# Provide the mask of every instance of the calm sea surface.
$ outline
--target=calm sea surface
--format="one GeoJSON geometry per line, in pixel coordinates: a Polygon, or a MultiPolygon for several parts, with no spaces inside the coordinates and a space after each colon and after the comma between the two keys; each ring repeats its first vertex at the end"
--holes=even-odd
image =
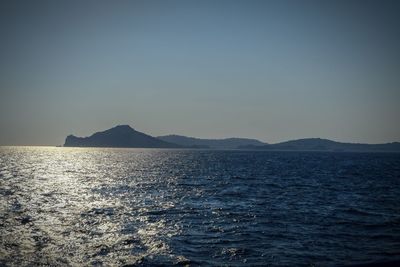
{"type": "Polygon", "coordinates": [[[181,150],[54,148],[46,147],[0,147],[0,265],[21,266],[49,265],[58,266],[121,266],[129,264],[143,266],[163,265],[262,266],[331,266],[378,261],[398,260],[400,256],[400,154],[380,153],[337,153],[181,150]]]}

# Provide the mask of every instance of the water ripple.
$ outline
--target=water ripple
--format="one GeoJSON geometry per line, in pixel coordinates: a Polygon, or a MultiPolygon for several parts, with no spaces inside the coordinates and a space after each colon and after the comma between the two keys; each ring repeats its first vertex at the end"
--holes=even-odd
{"type": "Polygon", "coordinates": [[[0,265],[13,266],[37,266],[41,265],[62,266],[162,266],[167,265],[190,266],[266,266],[304,266],[317,265],[328,266],[400,259],[400,154],[394,154],[231,151],[131,149],[99,149],[32,147],[1,147],[0,152],[0,265]]]}

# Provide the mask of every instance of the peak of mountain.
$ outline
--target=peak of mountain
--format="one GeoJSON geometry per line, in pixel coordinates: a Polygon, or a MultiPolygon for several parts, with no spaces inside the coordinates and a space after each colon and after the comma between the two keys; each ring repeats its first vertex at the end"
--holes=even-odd
{"type": "Polygon", "coordinates": [[[182,146],[160,140],[156,138],[151,136],[135,130],[128,125],[119,125],[109,129],[101,132],[97,132],[92,135],[88,137],[77,137],[73,135],[67,136],[64,146],[69,147],[122,147],[145,148],[178,148],[182,146]]]}
{"type": "Polygon", "coordinates": [[[253,145],[256,146],[266,145],[267,144],[255,139],[241,138],[236,138],[214,139],[204,139],[192,137],[183,136],[179,135],[166,135],[164,136],[158,136],[157,138],[164,141],[174,143],[183,146],[187,147],[200,148],[225,149],[235,149],[241,146],[253,145]]]}
{"type": "Polygon", "coordinates": [[[124,130],[128,131],[135,130],[129,125],[118,125],[114,127],[108,130],[124,130]]]}

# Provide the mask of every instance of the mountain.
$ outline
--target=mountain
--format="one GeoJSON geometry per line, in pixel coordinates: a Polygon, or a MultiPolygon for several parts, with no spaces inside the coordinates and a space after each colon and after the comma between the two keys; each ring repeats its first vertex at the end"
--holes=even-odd
{"type": "Polygon", "coordinates": [[[224,149],[235,149],[241,146],[246,146],[250,145],[255,146],[261,146],[267,144],[255,139],[239,138],[214,139],[203,139],[191,137],[182,136],[178,135],[167,135],[165,136],[158,136],[157,138],[164,141],[177,144],[185,147],[200,148],[224,149]]]}
{"type": "Polygon", "coordinates": [[[123,147],[146,148],[180,148],[181,146],[167,142],[161,140],[151,136],[135,130],[128,125],[120,125],[102,132],[95,133],[89,137],[77,137],[73,135],[67,136],[64,146],[67,147],[123,147]]]}
{"type": "Polygon", "coordinates": [[[395,152],[400,152],[400,143],[396,142],[383,144],[370,144],[350,143],[346,143],[338,142],[326,139],[316,138],[309,138],[305,139],[301,139],[288,141],[275,144],[271,144],[259,146],[250,145],[238,147],[241,149],[273,150],[290,150],[299,151],[303,150],[316,151],[345,151],[364,152],[372,151],[380,152],[378,151],[395,152]]]}

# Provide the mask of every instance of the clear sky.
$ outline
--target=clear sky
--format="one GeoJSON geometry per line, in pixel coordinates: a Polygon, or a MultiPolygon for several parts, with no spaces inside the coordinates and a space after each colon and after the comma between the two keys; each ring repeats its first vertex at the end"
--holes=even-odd
{"type": "Polygon", "coordinates": [[[2,1],[0,6],[0,145],[62,145],[67,134],[83,136],[121,124],[130,124],[133,128],[153,135],[176,134],[208,138],[233,137],[251,137],[272,143],[296,138],[319,137],[341,141],[379,143],[400,140],[400,1],[185,1],[2,1]]]}

